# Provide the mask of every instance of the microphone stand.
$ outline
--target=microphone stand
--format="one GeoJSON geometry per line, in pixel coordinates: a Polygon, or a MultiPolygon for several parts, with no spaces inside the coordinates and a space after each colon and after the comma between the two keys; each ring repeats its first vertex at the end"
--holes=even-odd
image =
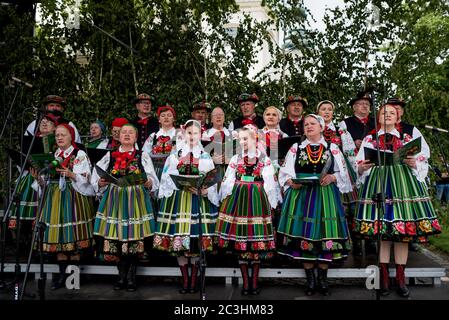
{"type": "MultiPolygon", "coordinates": [[[[8,164],[8,172],[7,195],[5,198],[5,204],[7,208],[4,212],[4,216],[1,225],[0,256],[0,289],[11,288],[11,283],[6,283],[4,271],[6,251],[6,235],[8,227],[8,219],[10,214],[10,210],[13,203],[16,202],[16,207],[17,215],[16,226],[18,231],[16,235],[16,258],[14,286],[14,297],[16,301],[18,297],[18,284],[20,272],[19,252],[20,232],[20,198],[17,191],[20,180],[23,176],[23,172],[21,172],[15,186],[14,191],[11,195],[12,173],[12,162],[10,157],[8,164]]],[[[7,114],[0,136],[0,141],[1,141],[8,125],[10,126],[8,143],[9,147],[12,147],[12,135],[14,119],[11,115],[14,106],[19,92],[23,93],[23,83],[18,85],[7,114]]]]}
{"type": "Polygon", "coordinates": [[[200,253],[199,260],[199,264],[200,286],[199,291],[200,293],[200,300],[206,301],[205,286],[205,282],[206,262],[205,251],[202,244],[203,244],[202,218],[201,205],[201,182],[199,178],[196,185],[198,193],[197,197],[198,197],[199,219],[198,218],[199,228],[199,240],[198,238],[199,244],[200,253]]]}
{"type": "MultiPolygon", "coordinates": [[[[378,251],[377,258],[377,266],[380,267],[380,258],[381,236],[381,225],[386,209],[385,183],[384,174],[385,176],[385,154],[384,157],[384,165],[382,165],[381,159],[379,139],[378,131],[379,131],[377,119],[375,96],[373,92],[370,93],[373,103],[373,112],[376,136],[376,142],[377,160],[379,164],[377,174],[376,193],[372,197],[373,202],[376,204],[377,212],[377,217],[376,221],[378,230],[377,237],[377,247],[378,251]]],[[[380,289],[376,289],[376,300],[380,300],[381,296],[380,289]]],[[[363,153],[363,150],[358,151],[363,153]]]]}
{"type": "MultiPolygon", "coordinates": [[[[2,235],[1,243],[2,247],[0,251],[1,255],[1,264],[0,271],[1,279],[4,279],[5,248],[7,222],[11,213],[12,201],[8,201],[8,205],[3,218],[2,225],[3,230],[2,235]]],[[[35,133],[32,138],[31,142],[24,160],[20,169],[19,177],[17,179],[18,183],[16,183],[12,194],[11,199],[16,199],[18,192],[19,183],[22,178],[25,171],[25,167],[27,163],[31,153],[35,140],[36,136],[36,132],[44,115],[40,114],[37,123],[36,121],[35,133]]],[[[19,253],[17,248],[16,252],[15,281],[15,289],[14,296],[15,300],[19,300],[19,276],[20,272],[19,253]]],[[[20,206],[17,207],[18,228],[20,229],[20,206]]],[[[23,296],[23,291],[20,295],[23,296]]],[[[16,241],[19,241],[18,237],[16,241]]],[[[3,288],[5,285],[3,282],[3,288]]],[[[20,231],[18,233],[20,236],[20,231]]]]}
{"type": "Polygon", "coordinates": [[[39,298],[41,301],[45,300],[45,291],[46,275],[44,271],[43,239],[46,226],[42,220],[43,218],[43,214],[44,198],[48,185],[50,175],[49,174],[49,169],[47,168],[43,186],[41,194],[39,198],[38,215],[33,231],[33,234],[29,253],[27,263],[24,279],[22,284],[22,288],[19,300],[23,300],[23,296],[26,289],[28,276],[30,269],[31,261],[34,248],[37,239],[39,246],[39,255],[40,273],[40,277],[38,280],[38,288],[39,298]]]}

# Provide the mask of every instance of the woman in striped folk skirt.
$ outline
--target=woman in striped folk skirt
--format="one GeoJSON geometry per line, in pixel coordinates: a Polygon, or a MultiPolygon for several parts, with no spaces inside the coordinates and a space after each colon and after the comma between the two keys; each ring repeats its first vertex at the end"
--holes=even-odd
{"type": "MultiPolygon", "coordinates": [[[[27,169],[23,174],[19,182],[19,185],[17,189],[17,195],[19,195],[19,204],[18,208],[14,202],[11,215],[9,222],[9,229],[17,229],[17,214],[20,214],[21,231],[25,224],[26,225],[31,227],[31,224],[35,219],[37,215],[39,195],[32,187],[34,180],[34,178],[27,169]]],[[[56,117],[50,113],[46,113],[39,124],[38,132],[36,134],[36,140],[49,139],[44,137],[54,136],[55,129],[58,124],[56,117]]],[[[31,230],[27,227],[25,238],[31,240],[31,230]]],[[[54,153],[57,148],[55,142],[47,151],[54,153]]],[[[24,147],[28,149],[28,146],[24,147]]],[[[21,235],[24,235],[23,231],[21,235]]]]}
{"type": "Polygon", "coordinates": [[[275,170],[269,158],[262,154],[257,148],[257,128],[252,125],[247,125],[239,130],[239,140],[242,147],[242,153],[234,156],[231,159],[221,186],[220,195],[222,202],[216,228],[217,235],[219,239],[218,244],[219,248],[230,250],[238,257],[243,280],[242,295],[259,294],[258,278],[260,267],[260,260],[272,257],[275,247],[274,230],[272,220],[272,211],[281,200],[280,190],[275,175],[275,170]],[[249,277],[249,265],[252,265],[252,278],[249,277]]]}
{"type": "Polygon", "coordinates": [[[120,290],[126,287],[127,291],[136,291],[136,273],[138,257],[144,254],[144,240],[149,238],[154,234],[155,226],[153,208],[151,203],[150,192],[155,192],[158,188],[159,182],[156,176],[151,159],[149,155],[136,149],[135,144],[137,140],[137,130],[132,124],[125,124],[121,127],[119,140],[121,144],[116,151],[106,154],[96,165],[119,180],[112,183],[104,178],[103,174],[94,169],[91,182],[98,193],[103,194],[97,211],[94,228],[94,234],[100,237],[105,260],[117,262],[119,276],[117,281],[114,285],[114,290],[120,290]]]}
{"type": "Polygon", "coordinates": [[[337,145],[326,142],[322,135],[325,126],[324,121],[320,116],[309,115],[304,118],[305,139],[300,145],[294,144],[287,154],[285,162],[279,173],[279,184],[284,187],[285,195],[280,220],[277,232],[278,236],[279,253],[302,261],[307,279],[306,295],[313,295],[316,290],[328,296],[327,271],[330,263],[340,260],[346,256],[350,248],[350,238],[346,219],[340,197],[340,192],[347,192],[352,190],[347,171],[342,154],[337,145]],[[316,262],[318,266],[318,284],[314,270],[316,262]]]}
{"type": "MultiPolygon", "coordinates": [[[[60,276],[55,278],[51,289],[58,289],[64,285],[66,268],[69,263],[79,264],[81,250],[90,248],[92,244],[92,223],[94,215],[93,199],[94,191],[90,183],[90,176],[91,168],[90,163],[85,152],[79,149],[71,142],[75,140],[74,128],[65,123],[57,126],[55,135],[58,148],[55,153],[55,157],[60,162],[60,166],[50,173],[50,180],[43,196],[43,205],[40,219],[45,223],[46,227],[43,238],[43,251],[51,253],[56,253],[59,266],[60,276]]],[[[38,175],[37,170],[31,169],[32,174],[37,181],[32,186],[37,190],[45,184],[44,178],[38,175]]]]}
{"type": "Polygon", "coordinates": [[[188,120],[184,127],[184,137],[178,146],[178,151],[168,157],[163,170],[159,192],[160,208],[157,219],[157,228],[153,244],[155,248],[176,255],[182,276],[182,286],[180,293],[197,292],[198,288],[199,255],[200,247],[199,241],[200,227],[202,232],[202,248],[206,251],[212,251],[215,234],[215,224],[217,216],[218,196],[216,185],[198,190],[196,188],[178,189],[170,175],[195,175],[208,172],[214,168],[214,164],[209,154],[204,151],[200,143],[201,133],[201,124],[194,120],[188,120]],[[191,267],[191,272],[189,277],[189,263],[191,267]],[[198,223],[201,214],[201,225],[198,223]]]}
{"type": "MultiPolygon", "coordinates": [[[[376,166],[367,159],[364,152],[359,152],[356,159],[359,177],[359,182],[363,184],[359,194],[359,202],[355,222],[355,232],[361,236],[367,238],[375,239],[380,235],[381,239],[380,252],[381,288],[383,294],[389,294],[389,274],[388,267],[390,260],[390,251],[393,242],[396,268],[396,278],[398,285],[398,295],[405,297],[409,297],[409,291],[405,284],[404,270],[407,262],[408,254],[408,242],[426,242],[428,236],[442,232],[427,190],[425,179],[428,173],[428,155],[422,152],[408,157],[398,164],[388,164],[382,167],[376,166]],[[385,213],[381,217],[378,208],[371,197],[381,191],[386,197],[385,213]],[[381,190],[378,190],[378,184],[382,181],[381,190]],[[384,179],[379,181],[380,177],[384,179]]],[[[361,148],[376,149],[378,137],[380,150],[392,153],[405,146],[412,141],[412,137],[406,133],[402,133],[398,121],[399,117],[397,109],[392,105],[387,104],[380,107],[378,120],[380,129],[377,133],[373,132],[363,140],[361,148]]]]}
{"type": "MultiPolygon", "coordinates": [[[[323,137],[327,143],[333,143],[337,145],[343,153],[343,157],[347,168],[353,189],[349,192],[342,194],[342,203],[345,210],[350,232],[352,232],[356,205],[357,201],[357,185],[356,187],[357,175],[348,157],[343,151],[343,145],[342,138],[347,144],[347,137],[348,133],[338,129],[333,122],[333,115],[335,108],[334,102],[328,100],[324,100],[319,102],[316,110],[317,114],[323,118],[325,122],[325,127],[323,133],[323,137]]],[[[352,254],[357,256],[362,255],[361,239],[353,239],[353,249],[352,254]]],[[[367,253],[370,253],[368,249],[372,248],[371,243],[366,243],[367,253]]],[[[370,251],[375,254],[375,246],[374,248],[374,252],[370,251]]]]}

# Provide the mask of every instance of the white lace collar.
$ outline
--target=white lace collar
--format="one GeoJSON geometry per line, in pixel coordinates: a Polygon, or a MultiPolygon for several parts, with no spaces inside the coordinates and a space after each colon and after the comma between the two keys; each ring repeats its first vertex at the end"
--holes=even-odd
{"type": "Polygon", "coordinates": [[[172,138],[176,135],[176,129],[177,128],[173,127],[167,131],[166,131],[161,127],[157,133],[156,134],[156,138],[159,138],[161,136],[168,136],[172,138]]]}
{"type": "Polygon", "coordinates": [[[61,157],[61,154],[64,159],[68,157],[72,153],[74,149],[73,145],[67,148],[67,149],[63,151],[62,149],[58,148],[55,153],[55,157],[61,157]]]}

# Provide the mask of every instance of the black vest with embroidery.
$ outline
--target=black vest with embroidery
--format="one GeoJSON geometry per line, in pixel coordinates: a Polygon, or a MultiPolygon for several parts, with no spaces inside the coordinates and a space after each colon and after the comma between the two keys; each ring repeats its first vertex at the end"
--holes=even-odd
{"type": "Polygon", "coordinates": [[[283,118],[285,119],[281,119],[280,123],[279,123],[281,131],[287,134],[289,137],[303,135],[304,133],[303,123],[304,118],[303,118],[299,121],[297,125],[295,125],[293,121],[288,118],[283,118]]]}
{"type": "Polygon", "coordinates": [[[408,123],[401,121],[400,124],[401,132],[402,132],[409,135],[411,137],[413,137],[413,131],[415,127],[415,126],[412,125],[408,123]]]}
{"type": "MultiPolygon", "coordinates": [[[[135,159],[137,161],[131,161],[130,165],[134,162],[137,165],[141,172],[145,172],[145,170],[142,163],[142,151],[140,150],[136,150],[135,159]]],[[[119,177],[123,175],[117,174],[113,175],[112,170],[116,162],[116,158],[112,157],[112,155],[110,155],[110,159],[109,164],[107,170],[107,172],[114,176],[115,177],[119,177]]],[[[125,175],[127,175],[129,174],[129,170],[130,164],[129,166],[128,164],[125,175]]]]}
{"type": "MultiPolygon", "coordinates": [[[[297,173],[320,174],[326,164],[328,158],[331,157],[332,162],[328,171],[328,174],[333,174],[334,172],[333,167],[334,169],[334,159],[330,150],[330,144],[328,144],[328,148],[324,150],[322,154],[318,160],[317,158],[318,164],[311,163],[309,159],[305,162],[300,158],[302,152],[308,155],[307,148],[300,148],[298,145],[295,162],[295,172],[297,173]],[[327,159],[323,159],[323,157],[327,157],[327,159]]],[[[321,145],[310,145],[312,152],[318,151],[321,145]]]]}

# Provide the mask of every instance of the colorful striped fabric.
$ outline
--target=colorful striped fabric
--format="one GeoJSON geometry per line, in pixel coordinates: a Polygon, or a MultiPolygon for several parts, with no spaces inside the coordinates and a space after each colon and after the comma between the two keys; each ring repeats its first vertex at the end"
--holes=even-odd
{"type": "Polygon", "coordinates": [[[102,237],[107,240],[113,240],[123,242],[135,241],[142,240],[153,235],[155,228],[154,218],[150,195],[143,185],[137,185],[125,187],[120,187],[113,185],[109,185],[103,196],[98,208],[95,220],[94,230],[94,234],[102,237]]]}
{"type": "MultiPolygon", "coordinates": [[[[278,241],[279,253],[289,256],[296,259],[331,261],[346,257],[351,246],[348,228],[343,207],[341,203],[339,191],[335,183],[324,187],[320,186],[303,186],[299,189],[295,189],[289,188],[286,192],[278,228],[277,232],[278,236],[278,241]]],[[[298,174],[297,177],[302,178],[311,174],[298,174]]]]}
{"type": "Polygon", "coordinates": [[[236,181],[231,195],[224,200],[220,208],[220,212],[216,227],[216,231],[219,238],[218,245],[221,248],[227,248],[238,254],[243,254],[247,252],[259,253],[271,251],[275,249],[274,233],[271,212],[271,208],[266,194],[263,188],[263,182],[250,182],[236,181]]]}
{"type": "Polygon", "coordinates": [[[198,243],[193,239],[198,239],[199,235],[199,215],[201,211],[203,241],[202,245],[205,250],[211,251],[215,235],[215,225],[218,213],[217,207],[210,202],[206,197],[199,197],[193,193],[182,190],[175,190],[171,197],[161,199],[160,206],[160,210],[157,217],[157,225],[153,244],[156,249],[172,252],[179,252],[188,251],[197,252],[199,247],[198,243]]]}
{"type": "Polygon", "coordinates": [[[426,242],[429,235],[440,233],[441,229],[429,195],[425,183],[418,181],[408,166],[401,164],[383,167],[374,167],[371,172],[359,194],[360,199],[358,204],[354,232],[363,237],[371,238],[376,236],[381,229],[382,239],[403,242],[415,241],[422,242],[426,242]],[[380,191],[386,196],[386,210],[384,216],[380,217],[378,209],[372,198],[377,192],[377,187],[379,179],[379,172],[385,182],[380,191]],[[381,223],[380,229],[377,220],[380,218],[381,223]]]}
{"type": "MultiPolygon", "coordinates": [[[[38,207],[38,194],[31,186],[35,179],[29,173],[24,176],[20,179],[17,194],[20,195],[20,203],[19,212],[21,220],[33,220],[36,218],[38,207]]],[[[11,219],[17,219],[17,208],[14,203],[11,208],[12,208],[11,219]]]]}
{"type": "Polygon", "coordinates": [[[42,220],[46,225],[43,242],[44,242],[44,251],[51,252],[73,252],[91,246],[92,234],[92,224],[94,213],[93,201],[92,197],[85,196],[79,193],[74,190],[71,183],[68,180],[64,191],[60,190],[58,182],[50,182],[43,199],[44,203],[42,210],[42,220]]]}

